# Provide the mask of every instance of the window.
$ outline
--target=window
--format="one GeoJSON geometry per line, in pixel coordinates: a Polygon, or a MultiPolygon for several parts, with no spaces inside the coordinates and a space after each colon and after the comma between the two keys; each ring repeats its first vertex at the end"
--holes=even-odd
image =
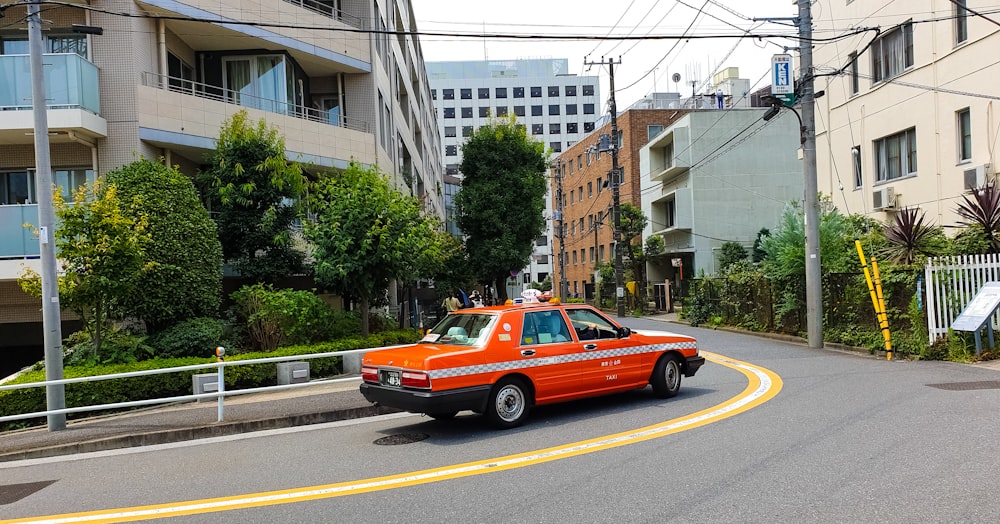
{"type": "Polygon", "coordinates": [[[575,123],[567,123],[567,133],[578,133],[578,123],[573,122],[575,123]]]}
{"type": "Polygon", "coordinates": [[[561,142],[550,142],[550,147],[552,151],[558,153],[562,151],[562,146],[561,142]]]}
{"type": "Polygon", "coordinates": [[[507,88],[503,87],[497,87],[499,88],[495,88],[495,97],[499,99],[502,98],[507,98],[507,88]]]}
{"type": "Polygon", "coordinates": [[[662,132],[664,128],[662,125],[647,125],[647,140],[651,140],[662,132]]]}
{"type": "Polygon", "coordinates": [[[471,88],[464,88],[459,91],[461,92],[460,93],[461,99],[472,99],[472,92],[471,88]]]}
{"type": "Polygon", "coordinates": [[[566,115],[576,115],[578,114],[577,109],[578,111],[577,104],[566,104],[566,115]]]}
{"type": "Polygon", "coordinates": [[[536,238],[535,245],[538,246],[544,246],[548,245],[548,237],[544,236],[540,236],[536,238]]]}
{"type": "Polygon", "coordinates": [[[874,83],[883,82],[901,74],[905,69],[913,65],[913,44],[912,23],[907,23],[898,29],[874,41],[871,48],[872,58],[872,78],[874,83]]]}
{"type": "Polygon", "coordinates": [[[956,44],[960,44],[964,42],[968,39],[968,19],[967,0],[953,0],[953,4],[955,12],[955,40],[956,44]]]}
{"type": "Polygon", "coordinates": [[[564,89],[565,96],[576,96],[577,94],[577,86],[565,86],[564,89]]]}
{"type": "Polygon", "coordinates": [[[541,97],[542,95],[542,89],[540,86],[530,87],[530,96],[534,98],[541,97]]]}
{"type": "Polygon", "coordinates": [[[542,135],[544,132],[544,128],[543,124],[532,124],[532,135],[542,135]]]}
{"type": "Polygon", "coordinates": [[[851,94],[857,94],[859,91],[859,80],[858,57],[857,51],[849,54],[850,66],[850,72],[851,94]]]}
{"type": "Polygon", "coordinates": [[[854,185],[855,189],[863,188],[863,178],[861,156],[861,150],[860,146],[855,146],[851,148],[852,157],[852,161],[854,177],[854,185]]]}
{"type": "Polygon", "coordinates": [[[593,195],[593,183],[588,181],[587,186],[587,197],[592,199],[593,195]]]}
{"type": "MultiPolygon", "coordinates": [[[[575,192],[570,190],[569,194],[570,200],[569,204],[574,204],[575,202],[575,192]]],[[[573,230],[575,235],[575,222],[573,225],[572,231],[573,230]]]]}
{"type": "Polygon", "coordinates": [[[561,134],[561,124],[557,123],[552,123],[550,124],[549,125],[549,133],[552,134],[561,134]]]}
{"type": "Polygon", "coordinates": [[[558,97],[559,95],[559,87],[557,86],[549,86],[547,89],[548,96],[551,97],[558,97]]]}
{"type": "Polygon", "coordinates": [[[448,156],[457,156],[457,146],[455,145],[447,145],[445,148],[445,155],[448,156]]]}
{"type": "Polygon", "coordinates": [[[478,98],[481,99],[489,99],[489,88],[479,88],[478,91],[478,98]]]}
{"type": "Polygon", "coordinates": [[[484,118],[488,117],[489,115],[489,108],[487,107],[479,107],[478,110],[479,117],[484,118]]]}
{"type": "Polygon", "coordinates": [[[579,170],[582,170],[583,165],[582,160],[582,154],[581,154],[577,156],[577,166],[579,170]]]}
{"type": "MultiPolygon", "coordinates": [[[[578,200],[582,202],[583,200],[583,186],[581,185],[582,186],[578,186],[578,200]]],[[[583,226],[582,218],[581,219],[581,230],[583,226]]]]}
{"type": "Polygon", "coordinates": [[[444,129],[444,133],[445,137],[456,137],[456,127],[454,126],[446,126],[444,129]]]}
{"type": "Polygon", "coordinates": [[[431,89],[431,94],[432,100],[437,100],[437,90],[435,89],[431,89]]]}
{"type": "Polygon", "coordinates": [[[517,116],[521,117],[525,116],[525,106],[521,105],[523,106],[514,106],[514,114],[517,116]]]}
{"type": "Polygon", "coordinates": [[[959,134],[958,138],[959,162],[971,161],[972,157],[971,117],[969,107],[957,112],[957,125],[959,134]]]}
{"type": "Polygon", "coordinates": [[[451,107],[448,107],[444,108],[444,118],[449,119],[454,119],[455,117],[455,108],[451,107]]]}
{"type": "Polygon", "coordinates": [[[508,111],[508,107],[506,106],[497,106],[496,109],[496,116],[501,117],[503,117],[507,115],[508,111]]]}
{"type": "Polygon", "coordinates": [[[574,265],[578,264],[578,255],[576,251],[574,250],[572,253],[572,262],[574,265]]]}
{"type": "Polygon", "coordinates": [[[676,221],[676,203],[674,198],[671,198],[664,203],[664,214],[665,220],[664,229],[672,228],[675,227],[676,221]]]}
{"type": "Polygon", "coordinates": [[[589,248],[589,255],[590,253],[589,260],[592,262],[596,261],[595,260],[595,251],[593,247],[589,248]]]}
{"type": "Polygon", "coordinates": [[[462,118],[472,118],[473,116],[473,108],[471,107],[465,107],[461,108],[461,114],[462,118]]]}
{"type": "Polygon", "coordinates": [[[454,89],[443,89],[442,92],[442,96],[444,100],[454,100],[454,89]]]}
{"type": "Polygon", "coordinates": [[[594,90],[594,85],[586,85],[582,86],[582,92],[583,96],[594,96],[595,88],[594,90]]]}
{"type": "Polygon", "coordinates": [[[874,142],[874,157],[876,169],[876,182],[882,182],[916,174],[917,170],[917,149],[915,127],[905,131],[879,139],[874,142]]]}
{"type": "Polygon", "coordinates": [[[531,106],[531,115],[534,116],[542,116],[543,114],[543,109],[541,105],[535,105],[531,106]]]}
{"type": "Polygon", "coordinates": [[[34,174],[27,171],[11,172],[0,173],[0,205],[6,205],[29,204],[35,203],[35,199],[34,190],[35,186],[34,179],[34,174]]]}
{"type": "Polygon", "coordinates": [[[586,114],[595,114],[595,105],[591,103],[587,103],[589,104],[583,104],[583,113],[586,114]]]}
{"type": "Polygon", "coordinates": [[[459,164],[455,164],[454,163],[450,164],[446,164],[446,174],[449,175],[457,175],[459,172],[459,164]]]}
{"type": "Polygon", "coordinates": [[[524,98],[524,88],[522,87],[514,87],[513,90],[513,97],[516,98],[524,98]]]}
{"type": "Polygon", "coordinates": [[[584,132],[591,132],[594,130],[595,126],[594,122],[585,122],[584,125],[584,132]]]}
{"type": "Polygon", "coordinates": [[[462,131],[462,136],[465,137],[471,137],[473,133],[474,129],[473,126],[463,126],[462,131]]]}
{"type": "Polygon", "coordinates": [[[560,105],[558,104],[550,104],[548,107],[548,113],[551,117],[552,116],[560,115],[560,105]]]}

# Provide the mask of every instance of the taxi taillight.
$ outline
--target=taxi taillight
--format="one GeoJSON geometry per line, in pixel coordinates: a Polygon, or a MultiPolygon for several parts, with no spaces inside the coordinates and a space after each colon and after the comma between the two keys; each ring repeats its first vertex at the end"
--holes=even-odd
{"type": "Polygon", "coordinates": [[[404,387],[422,388],[429,389],[430,387],[430,379],[428,374],[424,372],[403,371],[401,378],[401,385],[404,387]]]}
{"type": "Polygon", "coordinates": [[[378,383],[378,371],[376,367],[366,366],[362,366],[361,371],[361,377],[363,381],[378,383]]]}

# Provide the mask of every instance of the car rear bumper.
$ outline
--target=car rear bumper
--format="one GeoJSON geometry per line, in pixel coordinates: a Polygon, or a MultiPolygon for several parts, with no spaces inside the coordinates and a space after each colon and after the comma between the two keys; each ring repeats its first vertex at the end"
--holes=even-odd
{"type": "Polygon", "coordinates": [[[486,385],[442,391],[430,391],[394,388],[365,382],[360,385],[360,392],[369,401],[381,405],[416,413],[444,413],[468,410],[483,412],[492,386],[486,385]]]}
{"type": "Polygon", "coordinates": [[[695,375],[698,370],[705,362],[705,358],[700,356],[695,356],[686,358],[686,363],[684,371],[686,377],[691,377],[695,375]]]}

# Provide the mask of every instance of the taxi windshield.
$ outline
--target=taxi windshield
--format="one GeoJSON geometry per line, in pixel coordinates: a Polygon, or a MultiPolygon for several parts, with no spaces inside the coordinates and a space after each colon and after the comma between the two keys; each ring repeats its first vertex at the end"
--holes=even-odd
{"type": "Polygon", "coordinates": [[[475,314],[449,314],[425,335],[419,342],[424,343],[429,343],[450,345],[479,346],[485,344],[496,321],[498,315],[490,314],[475,313],[475,314]]]}

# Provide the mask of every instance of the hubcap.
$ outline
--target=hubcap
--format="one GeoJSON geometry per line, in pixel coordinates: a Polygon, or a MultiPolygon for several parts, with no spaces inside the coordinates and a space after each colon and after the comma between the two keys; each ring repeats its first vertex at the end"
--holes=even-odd
{"type": "Polygon", "coordinates": [[[524,401],[523,394],[520,389],[512,385],[507,385],[500,390],[497,396],[496,402],[497,412],[500,418],[508,422],[516,420],[520,415],[524,407],[524,401]]]}
{"type": "Polygon", "coordinates": [[[676,362],[670,361],[672,362],[668,362],[665,371],[665,381],[667,385],[671,390],[677,388],[677,382],[679,378],[679,370],[676,362]]]}

